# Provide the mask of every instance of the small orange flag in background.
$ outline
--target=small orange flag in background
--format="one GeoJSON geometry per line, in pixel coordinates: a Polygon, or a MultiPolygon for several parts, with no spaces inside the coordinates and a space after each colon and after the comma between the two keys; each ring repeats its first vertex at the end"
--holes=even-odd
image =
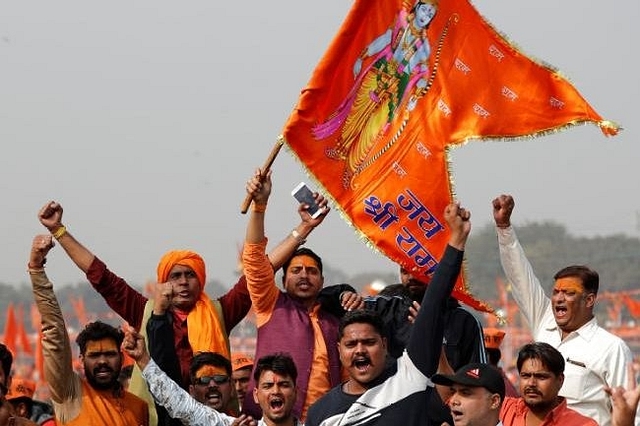
{"type": "Polygon", "coordinates": [[[18,340],[23,352],[28,355],[34,355],[30,340],[25,327],[24,309],[22,305],[19,305],[17,315],[17,335],[18,340]]]}
{"type": "Polygon", "coordinates": [[[5,325],[4,330],[3,337],[2,341],[14,356],[14,358],[17,354],[17,349],[18,327],[15,315],[14,305],[11,301],[7,307],[5,319],[5,325]]]}
{"type": "MultiPolygon", "coordinates": [[[[483,19],[467,0],[418,1],[382,0],[356,0],[344,23],[315,70],[283,132],[285,140],[291,150],[332,197],[347,218],[369,241],[391,259],[418,274],[431,275],[449,239],[442,213],[453,194],[448,162],[448,148],[472,139],[489,138],[507,139],[546,134],[577,123],[594,122],[607,136],[616,134],[618,127],[599,116],[568,81],[552,68],[534,61],[522,54],[483,19]]],[[[462,276],[454,291],[455,298],[477,309],[491,311],[490,307],[471,296],[462,276]]]]}

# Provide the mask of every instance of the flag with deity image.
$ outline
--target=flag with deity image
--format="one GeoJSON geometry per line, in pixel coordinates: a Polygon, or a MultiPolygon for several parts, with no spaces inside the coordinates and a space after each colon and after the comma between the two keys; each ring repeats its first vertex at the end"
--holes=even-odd
{"type": "MultiPolygon", "coordinates": [[[[513,139],[555,132],[572,125],[588,122],[598,125],[605,135],[616,135],[618,127],[600,116],[567,80],[551,67],[528,58],[485,21],[467,0],[356,0],[346,19],[313,73],[283,131],[284,142],[334,201],[339,209],[366,241],[425,281],[434,271],[450,237],[442,214],[453,195],[448,149],[474,139],[513,139]]],[[[491,311],[491,307],[473,296],[462,275],[454,290],[457,299],[479,310],[491,311]]]]}

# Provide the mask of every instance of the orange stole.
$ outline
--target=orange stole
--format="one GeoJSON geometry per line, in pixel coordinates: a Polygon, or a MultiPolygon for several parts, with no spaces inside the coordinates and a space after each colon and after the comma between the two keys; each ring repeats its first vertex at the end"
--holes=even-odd
{"type": "MultiPolygon", "coordinates": [[[[444,0],[439,2],[435,17],[426,29],[418,33],[411,28],[413,1],[391,0],[356,0],[348,16],[312,75],[283,131],[284,138],[291,150],[336,203],[347,221],[355,227],[367,242],[416,275],[426,277],[432,274],[450,236],[442,212],[453,196],[453,180],[449,168],[448,149],[476,138],[513,139],[536,136],[584,122],[596,123],[607,136],[617,134],[617,126],[599,116],[571,84],[554,69],[530,59],[519,51],[482,18],[467,0],[444,0]],[[383,38],[389,34],[386,51],[372,41],[383,38]],[[417,63],[417,53],[430,52],[426,60],[417,63]],[[362,58],[361,68],[354,66],[362,58]]],[[[491,311],[490,307],[473,297],[465,283],[463,272],[452,295],[476,309],[491,311]]]]}
{"type": "Polygon", "coordinates": [[[138,426],[143,425],[145,426],[149,425],[147,404],[143,400],[128,392],[124,392],[123,396],[118,398],[114,397],[112,391],[99,391],[94,389],[84,380],[82,380],[82,404],[80,412],[78,416],[72,420],[66,423],[62,423],[58,419],[57,423],[65,426],[91,426],[95,425],[114,426],[138,426]]]}

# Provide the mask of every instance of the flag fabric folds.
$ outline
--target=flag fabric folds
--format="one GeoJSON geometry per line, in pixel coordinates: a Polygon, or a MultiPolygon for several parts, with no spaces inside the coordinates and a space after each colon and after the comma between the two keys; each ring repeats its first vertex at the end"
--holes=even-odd
{"type": "MultiPolygon", "coordinates": [[[[485,21],[467,0],[416,1],[388,0],[356,0],[345,21],[314,71],[283,131],[284,139],[290,149],[336,203],[346,219],[360,232],[364,239],[394,261],[425,278],[432,274],[449,238],[442,212],[454,195],[448,153],[450,147],[481,138],[513,139],[540,135],[580,123],[593,122],[607,135],[615,135],[618,128],[598,115],[571,84],[551,67],[528,58],[485,21]]],[[[472,296],[462,276],[453,293],[459,300],[481,311],[492,309],[472,296]]]]}

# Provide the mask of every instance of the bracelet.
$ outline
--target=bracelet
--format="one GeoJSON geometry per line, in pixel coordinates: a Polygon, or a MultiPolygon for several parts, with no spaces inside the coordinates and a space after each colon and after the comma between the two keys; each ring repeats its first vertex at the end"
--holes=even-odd
{"type": "Polygon", "coordinates": [[[255,203],[254,201],[253,206],[253,212],[259,213],[263,213],[266,211],[267,205],[266,203],[255,203]]]}
{"type": "Polygon", "coordinates": [[[45,272],[44,266],[43,266],[39,268],[34,268],[28,265],[28,267],[27,272],[32,275],[45,272]]]}
{"type": "Polygon", "coordinates": [[[291,236],[297,241],[298,245],[302,245],[306,243],[306,239],[302,237],[302,235],[296,230],[298,229],[293,229],[291,232],[291,236]]]}
{"type": "Polygon", "coordinates": [[[65,226],[63,225],[56,230],[56,231],[52,233],[52,236],[57,240],[59,239],[67,233],[67,230],[65,226]]]}

